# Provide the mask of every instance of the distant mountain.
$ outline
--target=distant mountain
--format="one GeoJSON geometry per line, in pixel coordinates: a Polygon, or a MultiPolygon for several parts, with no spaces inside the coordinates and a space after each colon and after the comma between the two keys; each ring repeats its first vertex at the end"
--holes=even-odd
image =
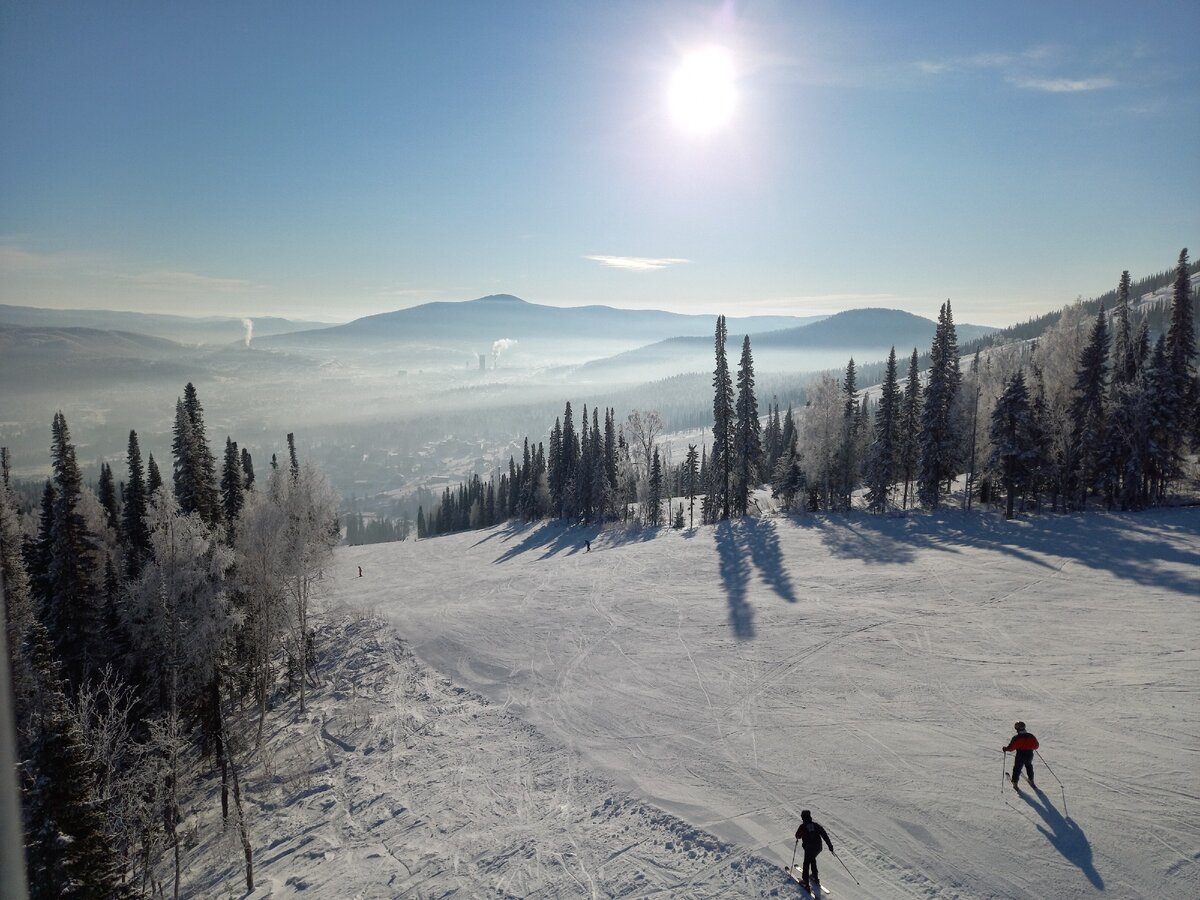
{"type": "MultiPolygon", "coordinates": [[[[893,345],[899,356],[905,356],[913,347],[929,348],[936,326],[935,321],[898,310],[874,308],[845,311],[810,324],[749,334],[757,371],[813,371],[844,367],[851,356],[860,364],[884,359],[893,345]]],[[[714,365],[711,338],[676,337],[581,366],[581,374],[611,377],[623,370],[638,378],[663,378],[680,372],[705,371],[714,365]]],[[[731,367],[736,366],[744,330],[737,330],[729,319],[729,344],[727,350],[731,367]]],[[[996,330],[986,326],[956,325],[959,341],[972,340],[996,330]]]]}
{"type": "Polygon", "coordinates": [[[166,339],[131,332],[71,327],[26,327],[0,324],[0,384],[15,391],[28,393],[65,386],[97,388],[114,383],[154,383],[163,379],[181,384],[205,376],[228,378],[314,368],[312,361],[290,355],[245,348],[239,345],[205,346],[187,345],[166,339]]]}
{"type": "MultiPolygon", "coordinates": [[[[522,364],[581,361],[676,335],[712,336],[716,316],[683,314],[654,310],[625,310],[606,306],[560,307],[531,303],[511,295],[500,294],[462,302],[435,302],[361,318],[347,324],[264,339],[264,346],[343,351],[348,348],[370,352],[388,349],[397,352],[407,349],[411,357],[429,364],[449,358],[456,364],[477,354],[490,356],[497,341],[516,342],[502,352],[522,364]]],[[[823,317],[754,316],[728,319],[731,328],[769,330],[811,323],[823,317]]]]}
{"type": "MultiPolygon", "coordinates": [[[[57,328],[85,328],[105,331],[133,333],[163,338],[185,344],[226,344],[245,340],[246,328],[243,319],[230,317],[194,317],[109,310],[62,310],[0,304],[0,324],[28,327],[57,328]]],[[[326,327],[328,323],[293,320],[276,317],[251,317],[254,338],[326,327]]]]}

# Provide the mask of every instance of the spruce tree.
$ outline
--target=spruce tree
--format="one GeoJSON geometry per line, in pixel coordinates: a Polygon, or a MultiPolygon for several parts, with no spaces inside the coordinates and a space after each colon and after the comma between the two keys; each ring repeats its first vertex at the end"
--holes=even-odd
{"type": "Polygon", "coordinates": [[[240,452],[240,456],[243,479],[243,486],[245,490],[249,490],[253,488],[255,477],[254,469],[251,455],[248,449],[242,448],[240,452]]]}
{"type": "Polygon", "coordinates": [[[688,498],[689,529],[694,528],[694,514],[695,498],[700,482],[699,462],[696,445],[689,444],[684,466],[684,492],[688,498]]]}
{"type": "Polygon", "coordinates": [[[710,479],[708,508],[710,521],[728,519],[731,511],[730,493],[733,470],[733,429],[734,401],[733,386],[726,356],[727,335],[725,317],[718,316],[715,333],[715,367],[713,381],[714,392],[713,415],[713,449],[709,463],[710,479]]]}
{"type": "Polygon", "coordinates": [[[898,473],[903,482],[902,509],[908,509],[910,495],[919,460],[920,436],[923,391],[920,381],[917,350],[915,347],[911,354],[907,378],[901,401],[898,426],[897,448],[898,458],[898,473]]]}
{"type": "Polygon", "coordinates": [[[1103,474],[1100,467],[1105,429],[1105,414],[1106,375],[1109,341],[1105,312],[1102,305],[1098,312],[1087,344],[1082,352],[1076,371],[1074,394],[1071,404],[1072,434],[1080,508],[1085,508],[1088,494],[1101,488],[1103,474]]]}
{"type": "Polygon", "coordinates": [[[843,398],[843,410],[841,428],[841,443],[837,466],[837,473],[834,479],[837,507],[844,509],[851,509],[853,492],[858,480],[858,460],[857,447],[859,435],[859,413],[857,397],[857,375],[854,359],[850,358],[847,365],[842,386],[843,398]]]}
{"type": "Polygon", "coordinates": [[[869,451],[866,468],[867,498],[868,509],[881,514],[886,511],[897,460],[897,446],[896,433],[900,416],[901,394],[897,376],[897,366],[894,346],[892,347],[886,364],[880,399],[876,411],[874,439],[869,451]]]}
{"type": "Polygon", "coordinates": [[[661,509],[663,493],[663,478],[659,450],[656,444],[654,448],[648,486],[646,521],[649,526],[658,527],[661,523],[661,509]]]}
{"type": "Polygon", "coordinates": [[[224,517],[229,529],[229,541],[233,541],[233,531],[244,504],[244,490],[242,462],[237,443],[227,436],[223,465],[221,484],[222,504],[224,517]]]}
{"type": "Polygon", "coordinates": [[[1014,500],[1030,486],[1037,467],[1038,452],[1035,443],[1029,397],[1023,371],[1018,370],[1009,381],[993,409],[990,432],[992,447],[990,465],[997,473],[1007,492],[1006,518],[1011,519],[1014,513],[1014,500]]]}
{"type": "Polygon", "coordinates": [[[97,489],[97,496],[105,515],[105,522],[120,541],[122,538],[122,530],[118,505],[116,487],[111,467],[107,462],[102,462],[97,489]]]}
{"type": "Polygon", "coordinates": [[[961,381],[958,347],[950,303],[948,299],[941,307],[930,356],[929,380],[924,393],[920,435],[920,444],[917,492],[921,503],[929,509],[937,509],[943,492],[961,468],[961,442],[954,418],[957,396],[961,381]]]}
{"type": "Polygon", "coordinates": [[[733,481],[732,504],[734,512],[741,517],[748,513],[749,496],[755,485],[761,482],[760,474],[763,458],[761,435],[761,426],[754,389],[755,382],[750,340],[748,335],[744,337],[737,379],[738,391],[736,405],[737,420],[735,434],[735,468],[733,481]]]}
{"type": "Polygon", "coordinates": [[[591,521],[604,521],[611,503],[611,491],[604,456],[604,442],[599,425],[597,408],[593,408],[593,421],[590,433],[590,457],[591,485],[589,493],[592,512],[591,521]]]}
{"type": "Polygon", "coordinates": [[[136,431],[130,430],[127,454],[128,478],[125,486],[123,514],[123,530],[126,538],[124,567],[126,577],[130,579],[136,578],[141,569],[142,562],[150,552],[149,532],[146,523],[146,516],[149,494],[136,431]]]}
{"type": "Polygon", "coordinates": [[[65,417],[59,412],[54,416],[52,450],[55,497],[49,552],[48,593],[44,601],[45,621],[71,684],[76,686],[105,656],[100,628],[103,597],[99,580],[101,569],[96,552],[96,537],[89,532],[81,510],[82,481],[65,417]]]}
{"type": "Polygon", "coordinates": [[[156,491],[163,486],[164,483],[158,466],[152,453],[148,455],[147,466],[147,493],[148,499],[152,499],[156,491]]]}
{"type": "Polygon", "coordinates": [[[184,507],[185,512],[196,511],[211,528],[220,524],[221,514],[220,494],[216,469],[216,462],[208,441],[202,408],[194,385],[189,382],[185,387],[182,403],[190,425],[190,440],[188,446],[191,457],[188,463],[194,507],[190,508],[184,507]]]}

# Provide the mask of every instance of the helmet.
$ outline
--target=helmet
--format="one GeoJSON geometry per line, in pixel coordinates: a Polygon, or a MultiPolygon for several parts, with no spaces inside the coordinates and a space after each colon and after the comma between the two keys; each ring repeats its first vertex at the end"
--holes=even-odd
{"type": "Polygon", "coordinates": [[[810,821],[812,817],[810,811],[806,809],[801,812],[801,817],[803,821],[810,821]]]}
{"type": "Polygon", "coordinates": [[[1017,731],[1023,731],[1027,728],[1023,721],[1017,721],[1014,725],[1014,729],[1017,731]]]}

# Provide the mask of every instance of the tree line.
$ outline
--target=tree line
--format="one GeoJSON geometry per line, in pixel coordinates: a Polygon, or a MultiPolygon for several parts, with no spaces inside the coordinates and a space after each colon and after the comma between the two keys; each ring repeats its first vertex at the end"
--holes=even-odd
{"type": "Polygon", "coordinates": [[[321,471],[298,460],[293,435],[287,435],[287,460],[272,459],[264,478],[257,478],[251,456],[228,437],[220,465],[211,448],[199,398],[190,382],[176,404],[170,471],[166,479],[151,454],[144,461],[136,431],[130,431],[122,480],[104,463],[94,489],[83,482],[66,418],[57,412],[51,426],[52,475],[44,485],[39,508],[24,508],[11,482],[9,453],[4,449],[0,505],[0,564],[17,727],[28,877],[32,898],[179,896],[183,817],[180,800],[193,756],[220,775],[222,820],[239,835],[247,890],[253,890],[253,858],[240,779],[241,760],[262,741],[266,710],[283,696],[295,695],[301,711],[315,679],[310,606],[315,586],[340,538],[337,499],[321,471]]]}
{"type": "Polygon", "coordinates": [[[961,479],[964,506],[1003,499],[1007,517],[1027,509],[1081,510],[1098,503],[1109,509],[1134,510],[1163,502],[1185,474],[1186,453],[1200,445],[1200,392],[1195,367],[1193,267],[1184,248],[1171,275],[1171,298],[1167,306],[1134,313],[1135,289],[1156,283],[1145,279],[1136,286],[1123,271],[1110,306],[1077,304],[1052,315],[1037,338],[976,348],[964,370],[949,300],[942,304],[929,351],[913,348],[902,373],[894,346],[882,368],[879,389],[861,390],[855,361],[850,359],[841,379],[825,372],[807,387],[802,409],[769,404],[765,418],[759,414],[750,337],[745,336],[735,376],[726,357],[727,331],[723,315],[716,321],[710,442],[692,445],[678,465],[669,459],[670,447],[659,445],[664,419],[655,411],[635,410],[619,425],[613,408],[593,409],[590,427],[586,408],[577,434],[570,402],[551,430],[547,447],[526,437],[523,455],[487,481],[477,475],[418,513],[417,537],[491,526],[513,518],[529,521],[545,518],[594,523],[635,518],[649,526],[682,525],[685,500],[691,525],[698,500],[701,520],[709,523],[749,514],[755,489],[767,485],[783,510],[845,510],[857,506],[873,512],[943,507],[961,479]]]}

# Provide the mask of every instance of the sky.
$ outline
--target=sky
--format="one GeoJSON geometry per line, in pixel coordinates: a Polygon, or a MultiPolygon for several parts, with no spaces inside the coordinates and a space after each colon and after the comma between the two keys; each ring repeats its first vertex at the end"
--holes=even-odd
{"type": "Polygon", "coordinates": [[[594,2],[288,3],[6,2],[0,5],[0,302],[20,305],[340,321],[426,302],[511,293],[533,302],[571,306],[595,303],[696,313],[811,315],[881,305],[935,318],[942,300],[951,299],[957,321],[1003,326],[1113,288],[1124,268],[1137,277],[1173,267],[1181,247],[1200,249],[1200,3],[1182,2],[968,4],[959,2],[594,2]],[[672,103],[673,77],[696,52],[708,50],[726,60],[728,119],[699,134],[672,103]]]}

